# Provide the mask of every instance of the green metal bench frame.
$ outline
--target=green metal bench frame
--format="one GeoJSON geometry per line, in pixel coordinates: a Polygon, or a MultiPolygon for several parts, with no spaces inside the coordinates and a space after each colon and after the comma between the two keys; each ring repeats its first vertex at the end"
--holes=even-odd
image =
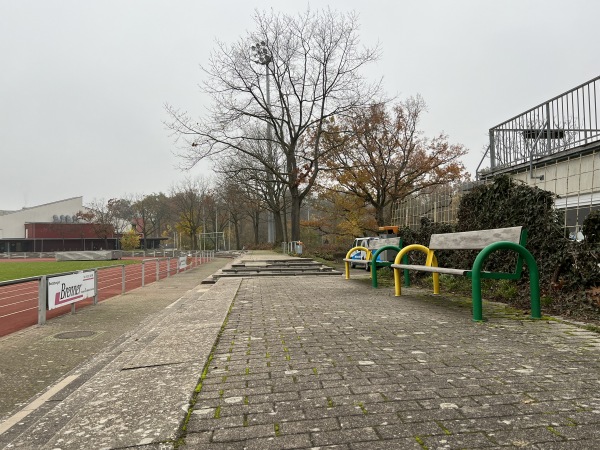
{"type": "MultiPolygon", "coordinates": [[[[401,239],[398,247],[392,245],[384,246],[380,248],[373,254],[370,262],[371,266],[371,272],[372,288],[378,288],[377,272],[377,268],[384,267],[390,267],[395,262],[381,261],[377,261],[377,257],[378,257],[380,253],[386,250],[394,250],[400,252],[403,244],[401,239]]],[[[406,286],[410,286],[410,277],[409,272],[406,268],[404,271],[404,282],[406,286]]],[[[405,255],[402,259],[403,264],[408,264],[408,255],[405,255]]]]}
{"type": "Polygon", "coordinates": [[[400,270],[419,270],[433,273],[434,294],[439,294],[439,273],[465,276],[472,279],[472,289],[473,321],[483,321],[481,287],[481,279],[502,279],[519,280],[522,274],[523,262],[528,265],[530,281],[531,318],[540,320],[541,316],[539,279],[539,272],[535,259],[525,247],[527,239],[527,231],[521,227],[490,230],[482,230],[477,232],[452,233],[432,235],[430,242],[430,248],[434,241],[443,243],[444,239],[451,241],[455,238],[461,238],[476,237],[487,244],[459,245],[450,246],[440,245],[433,249],[420,245],[415,244],[404,247],[398,254],[394,262],[391,266],[394,270],[395,296],[401,296],[401,289],[400,270]],[[435,250],[460,250],[463,249],[480,249],[471,269],[468,270],[438,267],[435,250]],[[515,251],[518,255],[515,273],[493,272],[486,272],[482,270],[483,265],[489,254],[499,250],[515,251]],[[419,265],[399,264],[409,251],[423,251],[427,256],[425,265],[419,265]],[[519,234],[518,242],[502,240],[494,241],[493,234],[501,234],[506,231],[519,234]]]}

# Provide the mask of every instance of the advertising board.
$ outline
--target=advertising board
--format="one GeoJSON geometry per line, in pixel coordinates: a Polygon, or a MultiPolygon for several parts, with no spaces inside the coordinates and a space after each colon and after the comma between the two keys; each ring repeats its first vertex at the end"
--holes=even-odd
{"type": "Polygon", "coordinates": [[[81,272],[73,274],[49,278],[47,282],[48,308],[50,310],[95,296],[95,271],[81,272]]]}
{"type": "Polygon", "coordinates": [[[188,264],[187,259],[184,255],[183,257],[179,257],[178,264],[178,269],[180,270],[184,270],[186,269],[188,264]]]}

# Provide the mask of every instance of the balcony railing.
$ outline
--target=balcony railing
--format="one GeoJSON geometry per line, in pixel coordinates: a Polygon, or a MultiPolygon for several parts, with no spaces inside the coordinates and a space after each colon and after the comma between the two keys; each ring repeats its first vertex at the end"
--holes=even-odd
{"type": "Polygon", "coordinates": [[[489,130],[490,145],[487,153],[490,159],[490,171],[531,163],[535,160],[600,141],[600,133],[598,116],[600,77],[599,76],[494,127],[489,130]]]}

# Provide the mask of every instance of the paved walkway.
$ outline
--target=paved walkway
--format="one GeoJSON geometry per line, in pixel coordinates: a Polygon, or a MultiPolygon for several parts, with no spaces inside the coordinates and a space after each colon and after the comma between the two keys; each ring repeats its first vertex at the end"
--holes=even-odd
{"type": "Polygon", "coordinates": [[[525,316],[498,305],[484,304],[485,323],[472,323],[469,305],[408,288],[401,299],[394,298],[392,288],[372,289],[367,281],[350,279],[311,276],[222,279],[206,292],[191,292],[137,331],[129,340],[102,357],[109,362],[68,395],[59,392],[37,417],[24,421],[5,448],[73,449],[78,448],[138,448],[147,450],[172,448],[237,449],[330,448],[345,449],[460,449],[465,448],[600,449],[600,335],[558,321],[528,321],[525,316]]]}
{"type": "MultiPolygon", "coordinates": [[[[149,352],[171,342],[175,351],[180,343],[172,341],[179,337],[185,342],[186,336],[169,335],[168,322],[173,317],[183,316],[185,305],[212,289],[210,285],[200,285],[201,281],[232,261],[218,258],[196,268],[173,276],[80,310],[75,315],[66,315],[49,321],[43,326],[37,326],[0,338],[0,449],[13,442],[8,448],[29,437],[30,427],[43,422],[44,417],[51,417],[56,406],[63,406],[62,401],[89,389],[114,389],[107,384],[111,377],[106,378],[103,374],[116,367],[113,380],[125,383],[127,379],[137,386],[137,373],[151,373],[152,369],[136,371],[132,369],[149,352]],[[122,362],[123,373],[119,373],[118,356],[122,362]],[[64,335],[71,335],[73,339],[63,339],[64,335]]],[[[21,448],[40,448],[53,432],[59,432],[59,423],[55,421],[55,429],[22,444],[21,448]]],[[[223,319],[215,318],[217,322],[211,335],[200,338],[208,341],[205,347],[198,346],[198,353],[205,352],[204,359],[209,354],[223,319]]],[[[192,390],[199,376],[194,372],[189,383],[192,390]]],[[[135,405],[139,399],[132,389],[130,402],[135,405]]],[[[74,404],[73,417],[80,417],[79,406],[74,404]]],[[[191,393],[185,391],[180,402],[186,402],[191,393]]],[[[75,448],[100,448],[90,444],[75,448]]],[[[176,430],[182,418],[177,418],[174,425],[176,430]]],[[[167,355],[173,353],[171,348],[163,349],[167,355]]],[[[149,355],[146,364],[153,364],[149,355]]],[[[102,398],[107,395],[101,392],[97,397],[102,398]]],[[[228,307],[228,302],[223,310],[223,317],[228,307]]],[[[206,318],[198,323],[204,326],[206,318]]],[[[132,434],[131,441],[138,436],[132,434]]]]}

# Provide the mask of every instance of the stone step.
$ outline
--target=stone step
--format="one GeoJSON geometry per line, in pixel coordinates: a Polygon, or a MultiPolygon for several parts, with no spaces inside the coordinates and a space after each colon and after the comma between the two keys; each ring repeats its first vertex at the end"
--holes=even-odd
{"type": "Polygon", "coordinates": [[[252,273],[248,272],[238,273],[218,273],[213,275],[212,277],[215,283],[219,278],[246,277],[253,277],[276,276],[318,276],[335,275],[337,276],[342,275],[342,272],[336,271],[325,271],[303,272],[273,272],[266,271],[262,272],[256,272],[252,273]]]}
{"type": "Polygon", "coordinates": [[[292,261],[279,261],[275,260],[273,261],[252,261],[237,263],[232,264],[231,267],[236,267],[259,266],[282,266],[286,267],[307,266],[321,266],[322,264],[315,261],[298,261],[300,262],[292,261]]]}
{"type": "Polygon", "coordinates": [[[239,267],[222,269],[222,272],[227,273],[261,272],[269,271],[272,272],[300,272],[323,271],[330,271],[335,270],[331,267],[323,266],[315,266],[309,267],[305,266],[295,267],[261,266],[249,267],[239,267]]]}
{"type": "Polygon", "coordinates": [[[201,282],[204,284],[214,283],[220,278],[243,277],[268,276],[301,276],[342,275],[342,272],[307,258],[296,258],[292,259],[247,260],[234,262],[201,282]]]}

